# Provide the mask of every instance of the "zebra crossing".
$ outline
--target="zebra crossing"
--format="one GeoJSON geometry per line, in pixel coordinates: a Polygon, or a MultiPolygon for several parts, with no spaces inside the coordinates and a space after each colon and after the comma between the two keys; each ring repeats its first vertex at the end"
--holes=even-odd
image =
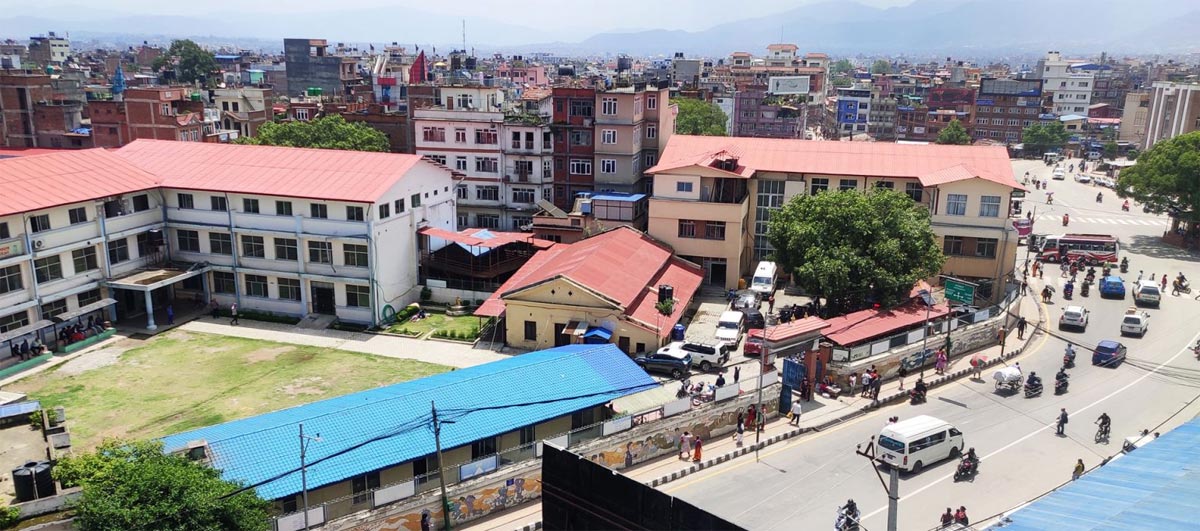
{"type": "MultiPolygon", "coordinates": [[[[1091,224],[1145,226],[1150,226],[1166,228],[1170,226],[1169,220],[1129,217],[1107,218],[1081,217],[1077,217],[1073,216],[1069,219],[1072,225],[1079,223],[1091,224]]],[[[1038,215],[1037,221],[1061,221],[1061,215],[1047,214],[1038,215]]]]}

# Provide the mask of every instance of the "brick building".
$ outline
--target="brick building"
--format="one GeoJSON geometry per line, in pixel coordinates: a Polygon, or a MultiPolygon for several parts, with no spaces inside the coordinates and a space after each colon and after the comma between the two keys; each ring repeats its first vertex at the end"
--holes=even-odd
{"type": "Polygon", "coordinates": [[[552,201],[560,208],[570,208],[576,193],[594,191],[593,163],[595,152],[593,129],[596,112],[596,89],[589,87],[555,87],[552,92],[553,102],[552,120],[554,169],[553,174],[554,191],[552,201]]]}
{"type": "Polygon", "coordinates": [[[1023,128],[1037,122],[1041,113],[1043,79],[1002,79],[984,78],[981,82],[976,100],[975,129],[972,135],[975,139],[989,139],[1001,142],[1012,143],[1020,142],[1023,128]]]}
{"type": "Polygon", "coordinates": [[[76,78],[67,76],[56,80],[47,74],[33,72],[9,71],[0,74],[0,146],[16,147],[83,148],[92,147],[91,138],[84,132],[80,132],[82,116],[85,104],[82,91],[76,78]]]}
{"type": "Polygon", "coordinates": [[[94,101],[89,104],[95,147],[119,147],[138,139],[149,139],[202,142],[204,130],[204,105],[202,101],[192,99],[190,89],[183,87],[170,87],[151,86],[127,88],[121,100],[94,101]]]}

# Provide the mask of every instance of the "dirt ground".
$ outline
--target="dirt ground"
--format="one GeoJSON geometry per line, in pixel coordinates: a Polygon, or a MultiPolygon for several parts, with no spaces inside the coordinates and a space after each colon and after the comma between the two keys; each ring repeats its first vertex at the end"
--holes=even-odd
{"type": "Polygon", "coordinates": [[[30,461],[42,461],[47,459],[46,446],[39,431],[31,428],[26,424],[0,429],[0,455],[0,506],[9,505],[15,502],[15,492],[11,473],[12,469],[21,466],[30,461]]]}

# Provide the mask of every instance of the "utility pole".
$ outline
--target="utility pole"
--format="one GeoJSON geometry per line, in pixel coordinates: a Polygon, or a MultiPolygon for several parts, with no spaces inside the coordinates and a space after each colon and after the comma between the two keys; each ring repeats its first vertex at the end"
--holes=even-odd
{"type": "Polygon", "coordinates": [[[877,457],[875,450],[875,437],[872,436],[865,451],[861,448],[861,444],[856,446],[856,454],[867,458],[873,462],[873,467],[883,486],[883,478],[876,464],[882,464],[888,468],[890,473],[888,484],[883,487],[888,497],[888,518],[887,531],[897,531],[898,524],[899,482],[899,469],[883,461],[877,457]]]}
{"type": "Polygon", "coordinates": [[[451,530],[451,519],[449,503],[444,476],[442,449],[440,442],[440,436],[441,422],[439,422],[436,406],[431,400],[432,419],[435,438],[435,445],[438,462],[438,474],[443,512],[443,529],[447,531],[451,530]]]}
{"type": "Polygon", "coordinates": [[[919,294],[926,306],[926,313],[923,337],[922,342],[922,358],[919,379],[923,379],[924,370],[927,359],[927,343],[929,332],[929,323],[931,308],[934,302],[928,290],[921,290],[919,294]]]}
{"type": "Polygon", "coordinates": [[[302,487],[303,514],[304,530],[310,529],[309,516],[309,505],[307,493],[306,468],[306,450],[309,443],[315,441],[320,443],[321,439],[319,433],[315,436],[305,436],[302,422],[299,426],[300,452],[302,487]]]}

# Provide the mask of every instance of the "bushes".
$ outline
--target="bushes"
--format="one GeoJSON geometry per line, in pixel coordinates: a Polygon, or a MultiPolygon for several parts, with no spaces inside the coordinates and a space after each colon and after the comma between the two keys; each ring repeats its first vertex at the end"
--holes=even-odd
{"type": "Polygon", "coordinates": [[[469,331],[437,330],[430,336],[435,338],[462,341],[473,341],[479,337],[479,328],[472,327],[469,331]]]}
{"type": "Polygon", "coordinates": [[[15,526],[20,519],[20,511],[17,507],[7,506],[9,507],[0,508],[0,529],[6,529],[15,526]]]}

